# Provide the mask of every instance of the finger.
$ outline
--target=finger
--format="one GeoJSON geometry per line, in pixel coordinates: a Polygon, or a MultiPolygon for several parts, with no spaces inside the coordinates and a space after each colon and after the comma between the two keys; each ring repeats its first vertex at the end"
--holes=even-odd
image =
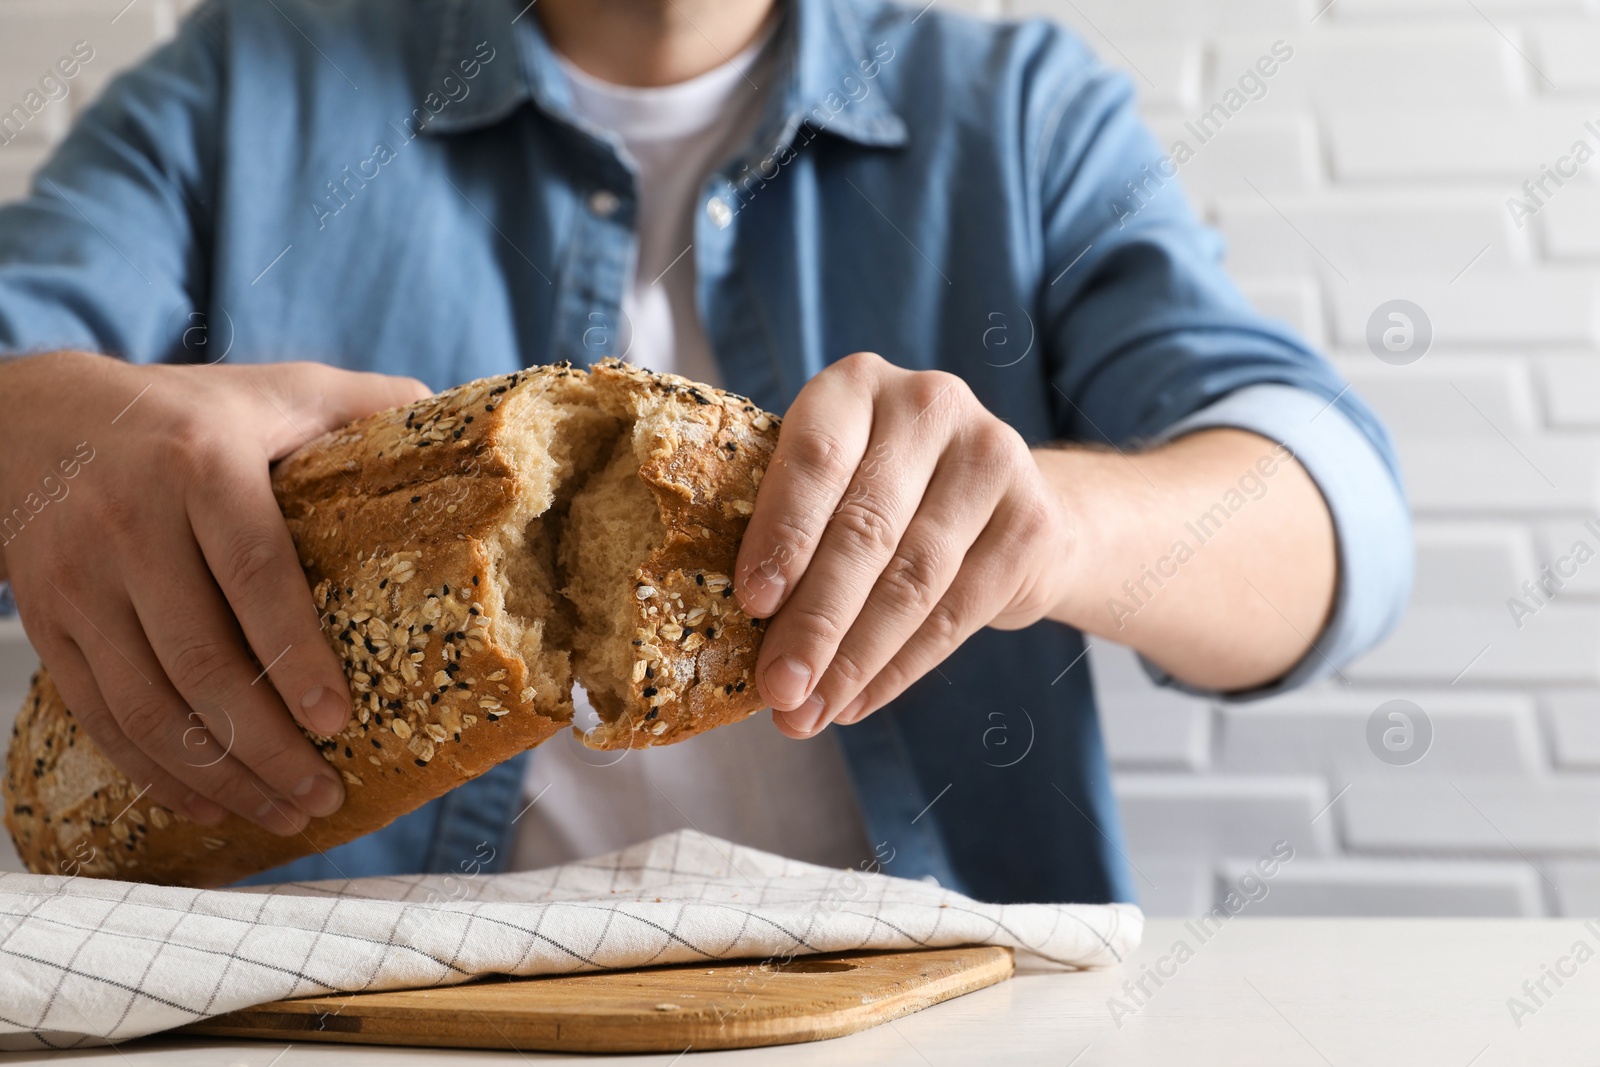
{"type": "Polygon", "coordinates": [[[1020,559],[1017,518],[997,512],[968,551],[956,578],[911,637],[833,722],[839,725],[852,725],[892,701],[996,616],[1014,596],[1020,559]]]}
{"type": "MultiPolygon", "coordinates": [[[[808,734],[826,718],[827,708],[814,683],[834,664],[839,647],[898,548],[905,529],[910,525],[943,450],[933,437],[912,426],[913,408],[881,408],[866,461],[859,467],[824,532],[816,552],[792,594],[768,625],[756,671],[763,697],[797,730],[808,734]],[[806,686],[793,684],[804,673],[806,686]]],[[[853,676],[860,666],[849,662],[837,665],[840,672],[853,676]]]]}
{"type": "Polygon", "coordinates": [[[197,725],[214,726],[217,720],[205,721],[203,711],[187,707],[167,679],[129,606],[119,609],[85,604],[83,609],[93,613],[93,622],[68,630],[87,661],[104,701],[121,733],[146,756],[190,788],[213,801],[276,834],[291,835],[303,829],[309,817],[274,791],[231,755],[215,756],[226,751],[227,736],[202,739],[193,731],[197,725]],[[192,710],[202,712],[202,724],[197,724],[189,715],[192,710]]]}
{"type": "Polygon", "coordinates": [[[63,702],[83,731],[107,759],[144,795],[156,803],[201,825],[213,826],[223,821],[227,811],[161,768],[130,741],[110,714],[86,660],[76,645],[69,639],[41,639],[30,630],[29,637],[46,664],[63,702]]]}
{"type": "Polygon", "coordinates": [[[752,617],[763,618],[775,613],[812,558],[829,516],[842,498],[866,450],[872,426],[874,396],[882,362],[878,357],[852,356],[833,364],[806,384],[786,414],[773,455],[767,467],[735,566],[735,589],[742,610],[752,617]]]}
{"type": "MultiPolygon", "coordinates": [[[[905,376],[888,398],[879,397],[868,455],[858,467],[798,585],[768,626],[756,672],[763,695],[797,730],[809,732],[829,713],[814,684],[832,664],[838,649],[899,544],[959,423],[950,417],[968,394],[959,379],[947,374],[899,372],[905,376]]],[[[859,668],[847,662],[839,665],[846,675],[859,673],[859,668]]]]}
{"type": "MultiPolygon", "coordinates": [[[[265,464],[257,467],[237,458],[213,461],[211,473],[195,481],[188,495],[188,520],[210,572],[284,707],[312,733],[330,737],[343,729],[352,713],[348,679],[324,635],[296,549],[273,496],[265,464]]],[[[188,584],[173,585],[168,600],[176,611],[180,607],[172,593],[187,591],[203,577],[187,573],[171,576],[188,584]]],[[[202,665],[209,669],[227,669],[236,681],[238,656],[223,656],[202,665]]],[[[186,676],[172,676],[187,696],[186,676]]],[[[218,700],[226,695],[213,689],[208,698],[218,700]]],[[[208,625],[220,621],[208,616],[208,625]]]]}
{"type": "Polygon", "coordinates": [[[264,407],[262,425],[266,428],[269,459],[276,460],[322,434],[373,413],[413,402],[433,394],[426,384],[414,378],[367,372],[355,372],[311,362],[295,362],[229,369],[242,376],[264,407]]]}
{"type": "MultiPolygon", "coordinates": [[[[309,594],[302,594],[314,650],[302,650],[289,643],[274,614],[296,606],[293,585],[279,591],[280,605],[252,616],[269,635],[252,643],[261,669],[247,655],[233,613],[214,585],[198,550],[179,521],[162,542],[161,555],[141,561],[130,578],[129,591],[150,644],[179,695],[226,747],[229,754],[279,794],[310,815],[329,816],[342,805],[345,791],[337,773],[294,724],[267,675],[276,670],[290,692],[305,693],[307,651],[333,659],[310,610],[309,594]]],[[[343,689],[344,677],[335,662],[330,666],[343,689]]],[[[305,585],[296,564],[293,579],[302,591],[305,585]]]]}
{"type": "Polygon", "coordinates": [[[977,541],[989,521],[999,492],[993,480],[985,485],[978,469],[957,454],[949,454],[934,475],[915,515],[815,689],[825,713],[804,732],[815,733],[848,708],[918,629],[953,583],[971,546],[977,541]]]}

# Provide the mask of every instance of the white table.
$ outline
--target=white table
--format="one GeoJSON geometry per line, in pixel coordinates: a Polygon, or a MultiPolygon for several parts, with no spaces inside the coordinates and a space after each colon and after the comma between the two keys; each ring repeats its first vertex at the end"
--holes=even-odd
{"type": "MultiPolygon", "coordinates": [[[[1485,1067],[1600,1063],[1600,955],[1583,963],[1561,988],[1546,978],[1550,996],[1517,1026],[1506,1003],[1581,940],[1600,954],[1600,937],[1578,921],[1480,920],[1255,920],[1234,919],[1204,944],[1178,920],[1151,921],[1141,950],[1125,967],[1104,973],[1064,973],[1023,960],[1015,979],[863,1033],[832,1041],[694,1056],[630,1056],[618,1060],[640,1067],[750,1064],[941,1067],[971,1064],[1130,1065],[1344,1065],[1381,1063],[1485,1067]],[[1195,952],[1158,988],[1147,978],[1153,997],[1117,1027],[1106,1004],[1181,939],[1195,952]]],[[[316,1065],[538,1063],[595,1064],[598,1057],[297,1044],[151,1039],[122,1046],[42,1057],[0,1056],[0,1062],[92,1063],[98,1067],[312,1067],[316,1065]]]]}

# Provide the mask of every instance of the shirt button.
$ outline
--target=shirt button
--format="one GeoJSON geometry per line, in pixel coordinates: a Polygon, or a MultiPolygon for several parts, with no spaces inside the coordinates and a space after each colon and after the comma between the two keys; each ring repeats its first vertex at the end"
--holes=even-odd
{"type": "Polygon", "coordinates": [[[619,209],[620,201],[616,194],[607,189],[600,189],[591,193],[587,200],[589,209],[594,215],[602,219],[610,217],[619,209]]]}
{"type": "Polygon", "coordinates": [[[711,222],[719,229],[726,229],[732,220],[732,212],[726,200],[720,197],[711,197],[706,204],[706,213],[711,222]]]}

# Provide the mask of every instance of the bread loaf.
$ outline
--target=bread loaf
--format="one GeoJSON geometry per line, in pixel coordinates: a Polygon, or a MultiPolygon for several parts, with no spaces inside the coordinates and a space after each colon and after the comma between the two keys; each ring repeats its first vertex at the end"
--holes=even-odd
{"type": "Polygon", "coordinates": [[[752,676],[762,628],[737,609],[730,584],[735,555],[777,435],[778,419],[738,396],[608,360],[586,372],[561,364],[473,382],[403,408],[374,415],[313,441],[277,465],[272,480],[329,638],[348,674],[356,714],[340,735],[310,738],[347,783],[345,806],[293,837],[278,837],[235,815],[210,829],[151,802],[103,756],[74,720],[45,669],[40,669],[13,731],[5,777],[5,823],[30,870],[199,886],[220,885],[375,830],[572,724],[574,678],[584,685],[602,721],[581,737],[592,748],[663,746],[748,716],[762,706],[752,676]]]}

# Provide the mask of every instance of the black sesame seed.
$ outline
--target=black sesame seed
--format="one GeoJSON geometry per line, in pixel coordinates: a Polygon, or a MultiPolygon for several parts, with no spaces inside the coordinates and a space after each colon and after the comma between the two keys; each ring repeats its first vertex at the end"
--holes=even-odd
{"type": "Polygon", "coordinates": [[[654,708],[651,708],[644,717],[646,721],[652,720],[656,718],[658,714],[658,709],[654,708]]]}
{"type": "Polygon", "coordinates": [[[426,633],[433,631],[433,623],[428,623],[423,625],[422,630],[426,633]]]}
{"type": "Polygon", "coordinates": [[[630,643],[634,646],[638,646],[642,645],[642,641],[638,639],[635,639],[630,643]]]}
{"type": "Polygon", "coordinates": [[[456,689],[465,691],[471,689],[467,682],[458,682],[454,685],[456,689]]]}
{"type": "Polygon", "coordinates": [[[385,589],[387,585],[389,580],[388,578],[383,578],[385,579],[380,580],[379,586],[380,590],[385,589]]]}
{"type": "Polygon", "coordinates": [[[448,595],[450,591],[449,586],[446,584],[442,586],[442,595],[448,595]]]}
{"type": "Polygon", "coordinates": [[[411,497],[411,503],[418,503],[422,499],[420,495],[415,495],[411,497]]]}
{"type": "Polygon", "coordinates": [[[430,696],[430,705],[437,705],[439,698],[439,693],[435,693],[430,696]]]}
{"type": "Polygon", "coordinates": [[[646,686],[642,691],[642,696],[647,698],[652,697],[657,694],[658,691],[656,687],[652,686],[646,686]]]}
{"type": "Polygon", "coordinates": [[[733,594],[733,588],[730,586],[723,589],[721,594],[723,598],[730,598],[733,594]]]}
{"type": "Polygon", "coordinates": [[[653,666],[647,666],[645,672],[645,677],[653,679],[654,673],[653,666]]]}
{"type": "Polygon", "coordinates": [[[413,761],[416,766],[423,767],[427,767],[427,762],[419,758],[418,758],[413,761]]]}
{"type": "Polygon", "coordinates": [[[734,687],[735,692],[743,692],[746,686],[744,681],[739,681],[734,687]]]}
{"type": "Polygon", "coordinates": [[[471,423],[475,420],[473,416],[468,415],[464,417],[463,422],[467,424],[471,423]]]}
{"type": "Polygon", "coordinates": [[[477,587],[480,583],[479,576],[473,574],[472,580],[472,584],[477,587]]]}
{"type": "Polygon", "coordinates": [[[353,758],[353,750],[348,746],[344,746],[344,754],[347,759],[353,758]]]}
{"type": "Polygon", "coordinates": [[[370,741],[374,748],[382,749],[382,743],[376,738],[371,738],[370,741]]]}
{"type": "Polygon", "coordinates": [[[734,690],[733,684],[726,684],[724,687],[725,695],[730,695],[734,690]]]}

